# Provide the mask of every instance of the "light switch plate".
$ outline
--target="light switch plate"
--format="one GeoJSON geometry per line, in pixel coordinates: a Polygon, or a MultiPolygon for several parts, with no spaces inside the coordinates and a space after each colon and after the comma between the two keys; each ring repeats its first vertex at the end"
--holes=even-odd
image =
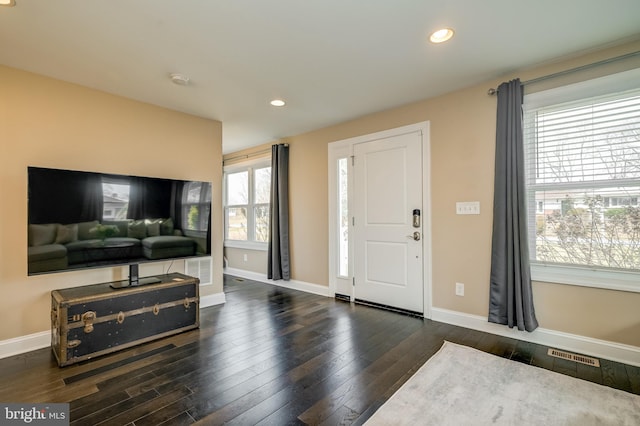
{"type": "Polygon", "coordinates": [[[480,204],[477,200],[472,202],[456,202],[456,214],[461,215],[480,215],[480,204]]]}

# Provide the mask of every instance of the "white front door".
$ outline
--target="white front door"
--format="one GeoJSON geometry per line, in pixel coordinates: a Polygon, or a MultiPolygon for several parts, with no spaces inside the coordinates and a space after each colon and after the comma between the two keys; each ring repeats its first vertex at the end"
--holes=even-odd
{"type": "Polygon", "coordinates": [[[353,210],[354,224],[354,254],[355,299],[420,313],[424,313],[423,258],[422,220],[414,226],[413,216],[414,210],[422,210],[422,131],[414,132],[358,143],[353,146],[354,162],[353,210]]]}

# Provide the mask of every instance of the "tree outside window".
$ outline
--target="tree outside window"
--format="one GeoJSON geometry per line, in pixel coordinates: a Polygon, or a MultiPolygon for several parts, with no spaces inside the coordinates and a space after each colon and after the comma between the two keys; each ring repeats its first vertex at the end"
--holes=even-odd
{"type": "Polygon", "coordinates": [[[249,172],[245,169],[244,171],[227,174],[226,179],[226,235],[226,239],[233,240],[244,241],[248,240],[247,225],[248,220],[247,215],[247,210],[249,202],[249,172]]]}
{"type": "Polygon", "coordinates": [[[269,232],[269,210],[271,182],[271,167],[262,167],[254,170],[254,228],[255,241],[264,242],[268,242],[269,232]]]}
{"type": "Polygon", "coordinates": [[[183,219],[183,228],[187,233],[198,234],[206,233],[207,231],[210,212],[211,200],[211,184],[207,182],[188,182],[183,189],[182,209],[183,219]]]}
{"type": "Polygon", "coordinates": [[[225,239],[229,241],[267,243],[269,236],[269,211],[271,180],[271,167],[264,164],[257,164],[251,166],[235,167],[225,173],[225,239]]]}
{"type": "Polygon", "coordinates": [[[543,205],[544,209],[529,207],[529,220],[536,225],[529,228],[536,233],[530,235],[532,261],[553,264],[632,271],[640,271],[640,210],[637,200],[640,195],[640,89],[525,110],[525,148],[527,167],[528,200],[531,206],[543,205]]]}

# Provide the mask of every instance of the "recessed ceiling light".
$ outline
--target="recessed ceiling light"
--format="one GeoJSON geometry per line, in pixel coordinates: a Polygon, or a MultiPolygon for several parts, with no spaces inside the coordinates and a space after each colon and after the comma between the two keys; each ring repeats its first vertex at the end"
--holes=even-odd
{"type": "Polygon", "coordinates": [[[0,0],[0,6],[15,6],[15,0],[0,0]]]}
{"type": "Polygon", "coordinates": [[[176,73],[170,74],[170,76],[172,82],[178,85],[188,85],[190,80],[189,77],[182,74],[176,73]]]}
{"type": "Polygon", "coordinates": [[[449,40],[453,37],[454,33],[453,29],[447,28],[443,28],[432,33],[430,36],[429,40],[433,43],[441,43],[449,40]]]}
{"type": "Polygon", "coordinates": [[[272,106],[281,107],[286,105],[285,101],[279,99],[275,99],[270,102],[270,103],[272,106]]]}

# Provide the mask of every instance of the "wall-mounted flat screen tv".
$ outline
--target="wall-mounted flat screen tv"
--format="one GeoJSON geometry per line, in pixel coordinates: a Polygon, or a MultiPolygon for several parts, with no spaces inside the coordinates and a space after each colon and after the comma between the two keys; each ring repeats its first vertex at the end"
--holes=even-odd
{"type": "Polygon", "coordinates": [[[90,268],[123,265],[136,265],[140,263],[211,255],[211,182],[203,182],[33,167],[28,167],[28,275],[90,268]]]}

